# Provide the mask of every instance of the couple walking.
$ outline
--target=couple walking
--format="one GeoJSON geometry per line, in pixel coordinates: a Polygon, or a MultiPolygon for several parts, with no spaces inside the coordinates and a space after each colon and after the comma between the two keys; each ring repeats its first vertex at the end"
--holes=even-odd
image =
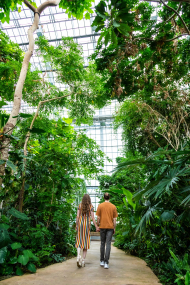
{"type": "Polygon", "coordinates": [[[116,208],[113,204],[109,202],[110,197],[108,193],[105,193],[104,196],[105,202],[101,203],[98,207],[96,214],[97,218],[97,224],[94,216],[94,209],[91,203],[90,195],[86,194],[84,195],[81,203],[78,208],[77,213],[76,226],[77,234],[76,238],[77,258],[77,267],[85,267],[85,260],[87,251],[90,247],[90,235],[91,217],[96,228],[96,231],[100,231],[101,244],[100,247],[100,265],[106,269],[110,268],[109,267],[109,260],[111,248],[111,244],[112,236],[115,232],[116,222],[117,215],[118,216],[116,208]],[[83,248],[83,258],[81,257],[80,252],[83,248]]]}

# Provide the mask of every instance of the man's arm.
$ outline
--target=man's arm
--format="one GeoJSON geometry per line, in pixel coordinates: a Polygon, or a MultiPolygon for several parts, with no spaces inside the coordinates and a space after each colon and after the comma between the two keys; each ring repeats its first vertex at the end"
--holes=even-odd
{"type": "Polygon", "coordinates": [[[100,220],[100,216],[97,216],[97,226],[99,227],[100,220]]]}
{"type": "Polygon", "coordinates": [[[114,233],[115,235],[116,222],[116,218],[113,218],[114,229],[114,233]]]}

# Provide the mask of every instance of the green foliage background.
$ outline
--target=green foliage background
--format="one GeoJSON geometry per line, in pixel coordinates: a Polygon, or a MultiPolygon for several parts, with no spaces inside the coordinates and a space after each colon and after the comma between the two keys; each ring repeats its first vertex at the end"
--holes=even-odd
{"type": "MultiPolygon", "coordinates": [[[[74,226],[75,210],[73,206],[78,194],[85,191],[83,180],[78,178],[79,174],[88,177],[100,174],[100,170],[103,165],[104,155],[96,144],[82,133],[76,133],[71,126],[72,119],[76,119],[76,124],[91,123],[95,108],[100,108],[117,99],[121,104],[115,115],[114,128],[122,127],[124,144],[123,157],[117,159],[118,165],[113,175],[103,175],[99,177],[101,192],[111,192],[111,200],[117,207],[119,215],[117,224],[115,245],[124,250],[145,259],[164,284],[190,285],[189,230],[189,208],[190,196],[189,177],[190,141],[189,118],[190,111],[189,74],[190,63],[189,58],[190,3],[176,1],[160,2],[158,9],[159,22],[153,16],[155,8],[145,1],[117,0],[105,1],[101,0],[95,8],[96,15],[91,27],[100,34],[96,50],[91,57],[92,61],[87,69],[82,68],[84,64],[81,49],[69,38],[64,38],[57,48],[50,45],[45,37],[37,38],[38,54],[44,63],[51,63],[51,68],[57,70],[57,81],[68,85],[67,89],[63,92],[48,83],[39,71],[28,72],[23,92],[24,100],[34,107],[41,101],[63,96],[67,97],[43,105],[40,114],[35,123],[29,145],[25,173],[26,177],[24,207],[24,213],[18,213],[18,194],[23,181],[23,147],[25,137],[32,117],[25,118],[20,114],[18,126],[11,137],[10,159],[7,163],[1,196],[4,203],[1,218],[0,260],[2,274],[9,274],[13,272],[20,275],[27,270],[35,273],[35,267],[43,263],[63,261],[63,255],[75,253],[74,244],[74,226]],[[70,121],[60,117],[55,121],[47,118],[47,114],[59,107],[67,107],[70,111],[70,121]]],[[[2,106],[12,100],[23,57],[22,51],[1,32],[0,37],[0,66],[2,106]]],[[[65,9],[68,15],[81,20],[85,12],[85,18],[89,19],[91,11],[91,2],[86,1],[60,1],[60,7],[65,9]]],[[[18,8],[22,1],[1,1],[0,20],[9,22],[10,9],[18,8]]],[[[1,130],[5,122],[6,114],[1,113],[1,130]]]]}

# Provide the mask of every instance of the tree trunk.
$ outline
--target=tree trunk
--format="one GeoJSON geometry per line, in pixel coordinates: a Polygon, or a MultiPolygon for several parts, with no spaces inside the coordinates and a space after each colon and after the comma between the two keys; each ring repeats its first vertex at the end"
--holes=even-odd
{"type": "MultiPolygon", "coordinates": [[[[33,55],[34,47],[34,39],[33,35],[34,33],[38,28],[39,21],[40,15],[44,10],[45,9],[50,6],[57,6],[61,0],[48,0],[41,4],[37,9],[31,5],[28,1],[29,0],[24,0],[24,2],[28,7],[30,9],[34,12],[34,20],[33,25],[29,28],[28,32],[29,44],[28,50],[25,54],[19,78],[16,87],[14,97],[13,108],[9,117],[8,121],[4,127],[3,132],[4,133],[11,135],[14,128],[17,122],[17,118],[13,118],[19,115],[22,97],[22,92],[27,72],[31,56],[33,55]]],[[[1,156],[0,158],[6,161],[8,158],[8,153],[9,149],[10,139],[5,136],[4,135],[2,143],[1,156]]],[[[5,164],[1,165],[0,166],[0,187],[2,184],[2,179],[4,174],[5,168],[5,164]]]]}
{"type": "Polygon", "coordinates": [[[23,179],[22,185],[19,193],[19,211],[22,212],[23,203],[24,193],[25,188],[24,190],[25,184],[25,177],[22,177],[23,179]]]}
{"type": "MultiPolygon", "coordinates": [[[[0,208],[2,211],[3,205],[3,199],[0,203],[0,208]]],[[[0,213],[0,219],[1,217],[1,211],[0,213]]]]}

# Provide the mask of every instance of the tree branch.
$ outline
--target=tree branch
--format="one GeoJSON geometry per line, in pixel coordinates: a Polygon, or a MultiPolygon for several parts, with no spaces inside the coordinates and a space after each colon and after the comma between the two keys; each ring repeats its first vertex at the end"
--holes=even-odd
{"type": "MultiPolygon", "coordinates": [[[[188,34],[184,33],[186,34],[182,34],[175,37],[171,39],[166,40],[162,40],[163,42],[167,42],[172,41],[180,37],[190,35],[188,34]]],[[[137,38],[140,40],[144,39],[145,40],[156,41],[154,42],[158,41],[161,41],[161,38],[160,40],[156,40],[151,38],[137,38]]]]}
{"type": "MultiPolygon", "coordinates": [[[[173,19],[176,14],[175,12],[169,19],[164,22],[164,24],[168,23],[169,21],[173,19]]],[[[179,6],[176,12],[180,12],[179,11],[182,5],[182,2],[180,2],[179,6]]]]}
{"type": "Polygon", "coordinates": [[[173,41],[174,40],[180,37],[190,35],[188,34],[182,34],[180,35],[168,40],[165,40],[165,42],[173,41]]]}
{"type": "Polygon", "coordinates": [[[160,0],[162,4],[168,8],[169,9],[173,11],[181,20],[188,34],[190,33],[184,21],[180,15],[176,10],[169,6],[162,0],[160,0]]]}
{"type": "Polygon", "coordinates": [[[37,10],[28,0],[24,0],[25,5],[31,10],[34,12],[37,12],[37,10]]]}
{"type": "Polygon", "coordinates": [[[39,13],[40,15],[43,11],[43,10],[50,6],[57,6],[60,2],[62,0],[47,0],[47,1],[43,3],[39,6],[37,10],[39,13]]]}

